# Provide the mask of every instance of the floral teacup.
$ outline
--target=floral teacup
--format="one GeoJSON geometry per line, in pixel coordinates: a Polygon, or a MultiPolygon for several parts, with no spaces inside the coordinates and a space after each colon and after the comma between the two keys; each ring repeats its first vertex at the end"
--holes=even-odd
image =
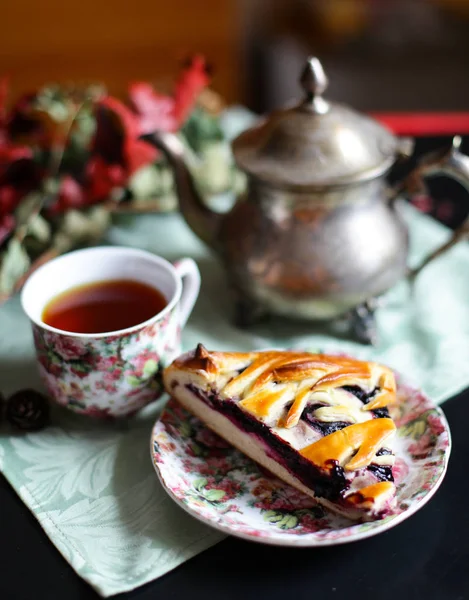
{"type": "Polygon", "coordinates": [[[21,297],[23,309],[31,321],[40,372],[50,395],[56,402],[77,412],[97,417],[118,417],[131,415],[158,397],[162,391],[159,372],[180,353],[180,336],[197,298],[200,286],[200,275],[194,260],[186,258],[172,264],[162,258],[142,250],[123,247],[96,247],[68,253],[49,262],[37,269],[29,278],[24,286],[21,297]],[[74,286],[112,279],[129,279],[153,286],[165,296],[167,304],[163,310],[145,322],[123,330],[96,334],[71,333],[51,327],[42,320],[44,308],[52,298],[74,286]]]}

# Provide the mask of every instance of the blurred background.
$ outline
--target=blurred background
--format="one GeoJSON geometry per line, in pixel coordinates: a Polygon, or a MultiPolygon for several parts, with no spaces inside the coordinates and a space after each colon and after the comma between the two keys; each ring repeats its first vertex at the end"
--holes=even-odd
{"type": "Polygon", "coordinates": [[[323,61],[331,81],[329,95],[365,110],[463,110],[469,108],[469,0],[198,0],[115,0],[111,2],[88,0],[72,3],[61,0],[2,0],[2,34],[0,40],[0,74],[9,75],[14,96],[50,82],[104,83],[112,94],[124,96],[129,80],[148,80],[163,88],[171,85],[180,63],[187,55],[196,52],[204,54],[214,68],[213,87],[230,103],[242,103],[261,113],[287,101],[298,94],[297,77],[306,53],[316,53],[323,61]]]}
{"type": "MultiPolygon", "coordinates": [[[[397,134],[414,138],[414,152],[409,160],[397,162],[387,176],[391,184],[404,178],[426,152],[449,148],[454,134],[463,136],[462,151],[469,155],[469,0],[112,0],[83,0],[74,3],[61,0],[0,0],[2,31],[0,38],[0,302],[18,290],[27,271],[52,255],[99,240],[117,213],[172,212],[179,208],[172,170],[166,158],[141,137],[158,129],[178,132],[196,185],[208,203],[231,200],[245,188],[245,178],[236,166],[229,140],[253,121],[252,112],[263,114],[303,95],[297,80],[308,55],[318,55],[330,79],[327,97],[372,114],[397,134]]],[[[415,206],[455,229],[469,216],[469,193],[462,185],[442,176],[427,178],[427,189],[409,199],[415,206]]]]}

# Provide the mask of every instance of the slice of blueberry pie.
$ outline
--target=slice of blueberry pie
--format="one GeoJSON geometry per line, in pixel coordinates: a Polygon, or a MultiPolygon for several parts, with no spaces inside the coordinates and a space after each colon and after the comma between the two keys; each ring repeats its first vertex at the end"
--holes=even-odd
{"type": "Polygon", "coordinates": [[[339,356],[285,351],[272,351],[239,353],[209,352],[201,344],[195,350],[179,357],[163,372],[167,392],[217,433],[251,458],[289,484],[308,494],[327,507],[349,518],[363,520],[378,519],[392,513],[395,500],[395,490],[392,471],[393,461],[392,442],[396,429],[386,407],[395,397],[395,380],[391,370],[374,362],[366,362],[339,356]]]}

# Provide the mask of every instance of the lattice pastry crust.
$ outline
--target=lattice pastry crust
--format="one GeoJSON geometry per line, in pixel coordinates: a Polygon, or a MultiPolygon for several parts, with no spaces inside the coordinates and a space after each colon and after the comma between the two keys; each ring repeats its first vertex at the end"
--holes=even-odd
{"type": "Polygon", "coordinates": [[[209,352],[200,344],[195,350],[180,357],[164,371],[164,382],[168,392],[216,432],[279,477],[336,511],[351,518],[366,520],[383,517],[392,512],[395,494],[392,472],[393,461],[392,442],[395,426],[385,407],[395,399],[395,380],[391,369],[373,362],[358,361],[347,357],[302,352],[274,351],[239,353],[209,352]]]}

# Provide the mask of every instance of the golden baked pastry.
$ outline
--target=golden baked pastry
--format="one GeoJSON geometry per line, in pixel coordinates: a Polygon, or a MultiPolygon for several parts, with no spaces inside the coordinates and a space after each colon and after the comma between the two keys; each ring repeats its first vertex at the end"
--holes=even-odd
{"type": "Polygon", "coordinates": [[[283,480],[307,494],[334,511],[353,519],[367,520],[381,518],[392,513],[395,497],[392,469],[394,458],[392,447],[395,427],[386,407],[395,398],[396,384],[391,369],[376,363],[356,360],[347,357],[291,351],[270,351],[241,353],[209,352],[200,343],[195,350],[179,357],[164,371],[164,381],[167,392],[222,437],[283,480]]]}

